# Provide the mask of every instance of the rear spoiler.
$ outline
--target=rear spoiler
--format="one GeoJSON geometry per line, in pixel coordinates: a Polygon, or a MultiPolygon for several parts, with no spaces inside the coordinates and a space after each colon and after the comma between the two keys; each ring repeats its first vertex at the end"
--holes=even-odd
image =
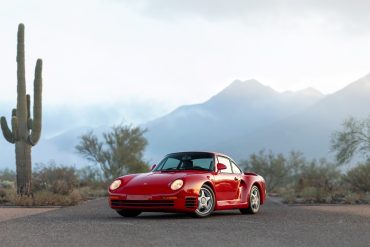
{"type": "Polygon", "coordinates": [[[253,172],[244,172],[244,175],[248,175],[257,176],[259,175],[253,172]]]}

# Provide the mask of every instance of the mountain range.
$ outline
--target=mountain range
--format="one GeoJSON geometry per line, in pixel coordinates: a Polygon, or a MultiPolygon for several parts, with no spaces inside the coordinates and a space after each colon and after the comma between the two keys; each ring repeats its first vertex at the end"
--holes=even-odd
{"type": "MultiPolygon", "coordinates": [[[[330,146],[330,138],[333,131],[340,129],[342,122],[350,116],[358,118],[364,118],[370,115],[370,74],[329,95],[324,95],[313,88],[309,88],[299,91],[279,92],[253,79],[245,81],[236,80],[223,90],[206,101],[199,104],[181,106],[168,114],[140,126],[147,129],[145,136],[148,140],[149,144],[145,152],[145,159],[151,163],[156,163],[164,155],[171,152],[190,150],[205,150],[222,152],[228,154],[239,161],[247,158],[252,153],[263,149],[275,152],[287,153],[293,150],[301,151],[309,158],[331,157],[330,146]]],[[[87,132],[92,130],[98,134],[108,130],[110,125],[115,123],[98,124],[94,123],[81,126],[66,126],[65,131],[42,139],[33,151],[33,162],[47,162],[52,159],[58,163],[80,167],[89,163],[75,153],[74,148],[78,141],[78,137],[87,132]]],[[[14,163],[14,146],[7,143],[0,137],[0,168],[9,167],[14,163]]],[[[44,127],[56,123],[55,114],[49,114],[44,119],[44,127]]],[[[81,114],[69,114],[69,118],[62,121],[70,123],[81,114]]],[[[101,119],[98,112],[94,119],[101,119]]],[[[120,112],[116,109],[110,110],[114,112],[120,112]]]]}
{"type": "Polygon", "coordinates": [[[330,150],[330,140],[333,132],[340,129],[344,120],[349,117],[364,118],[370,115],[370,74],[334,93],[326,96],[311,88],[296,92],[286,92],[280,93],[254,80],[242,81],[235,81],[221,92],[202,104],[184,106],[163,117],[150,122],[145,125],[148,129],[147,137],[149,141],[149,145],[146,156],[158,158],[166,153],[179,150],[214,150],[228,154],[238,160],[247,159],[250,154],[262,150],[271,150],[275,152],[288,153],[293,150],[303,152],[307,158],[318,158],[325,157],[331,159],[333,154],[330,150]]]}

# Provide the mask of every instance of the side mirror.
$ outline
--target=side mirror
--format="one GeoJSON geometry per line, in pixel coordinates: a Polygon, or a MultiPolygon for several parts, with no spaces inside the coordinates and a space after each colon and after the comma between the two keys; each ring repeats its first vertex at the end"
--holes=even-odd
{"type": "Polygon", "coordinates": [[[217,169],[218,173],[219,171],[227,169],[226,165],[222,164],[223,163],[218,163],[217,165],[217,169]]]}
{"type": "Polygon", "coordinates": [[[156,167],[157,165],[155,163],[153,166],[152,164],[151,171],[153,171],[156,167]]]}

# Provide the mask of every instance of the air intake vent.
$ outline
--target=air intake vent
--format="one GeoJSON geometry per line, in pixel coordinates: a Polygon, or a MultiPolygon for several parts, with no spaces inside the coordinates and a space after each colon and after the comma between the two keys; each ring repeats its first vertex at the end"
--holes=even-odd
{"type": "Polygon", "coordinates": [[[111,203],[112,206],[125,207],[173,207],[174,205],[174,201],[172,200],[112,200],[111,203]]]}
{"type": "Polygon", "coordinates": [[[185,207],[188,208],[196,208],[197,206],[197,198],[195,197],[187,197],[185,200],[185,207]]]}

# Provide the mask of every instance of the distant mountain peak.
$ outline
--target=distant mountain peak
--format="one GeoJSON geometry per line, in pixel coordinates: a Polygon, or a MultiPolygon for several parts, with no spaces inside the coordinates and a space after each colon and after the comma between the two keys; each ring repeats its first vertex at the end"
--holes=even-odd
{"type": "Polygon", "coordinates": [[[268,88],[272,89],[269,87],[264,85],[255,79],[251,79],[244,81],[238,79],[236,80],[235,80],[227,87],[224,89],[231,88],[238,88],[236,89],[245,88],[268,88]]]}
{"type": "Polygon", "coordinates": [[[297,93],[305,95],[314,96],[319,96],[321,97],[325,95],[318,90],[312,87],[307,87],[307,88],[297,91],[297,93]]]}
{"type": "Polygon", "coordinates": [[[234,102],[240,100],[245,103],[245,100],[252,100],[267,99],[274,96],[278,94],[275,90],[268,86],[266,86],[254,79],[243,81],[239,80],[235,80],[220,92],[211,98],[206,102],[209,104],[213,104],[219,102],[234,102]]]}
{"type": "Polygon", "coordinates": [[[228,86],[217,95],[221,95],[240,96],[253,95],[270,94],[274,94],[278,93],[275,90],[268,86],[266,86],[254,79],[244,81],[238,80],[233,81],[229,86],[228,86]]]}

